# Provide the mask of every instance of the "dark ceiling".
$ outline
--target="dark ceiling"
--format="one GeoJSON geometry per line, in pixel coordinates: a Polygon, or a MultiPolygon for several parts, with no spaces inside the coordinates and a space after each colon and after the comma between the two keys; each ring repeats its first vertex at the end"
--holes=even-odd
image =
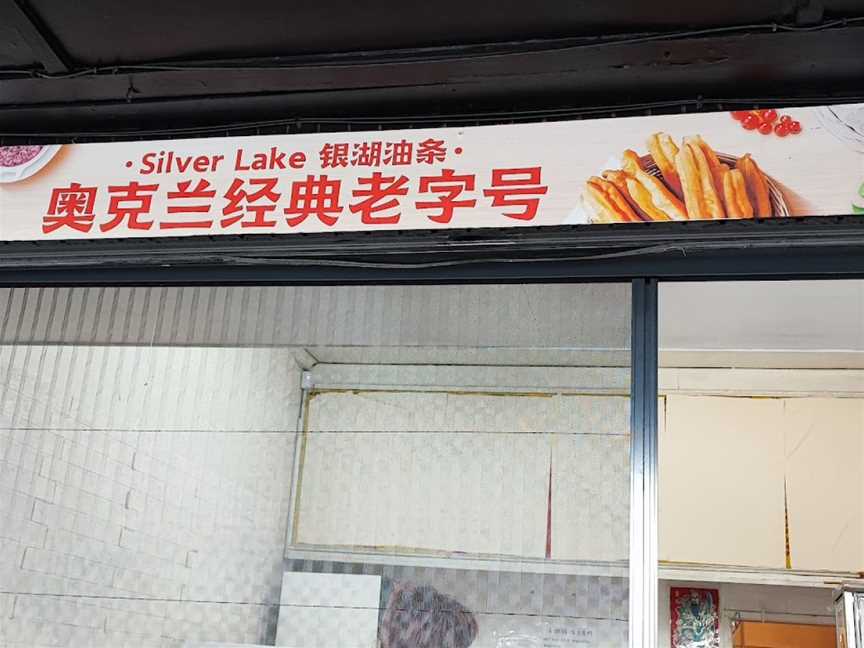
{"type": "Polygon", "coordinates": [[[374,124],[456,123],[515,118],[555,118],[589,113],[697,110],[732,105],[834,102],[864,97],[864,2],[849,0],[787,0],[753,1],[656,0],[649,2],[562,0],[529,3],[512,0],[415,2],[331,0],[208,2],[154,0],[136,3],[107,0],[0,0],[0,134],[7,136],[78,138],[139,136],[251,125],[262,128],[368,127],[374,124]]]}

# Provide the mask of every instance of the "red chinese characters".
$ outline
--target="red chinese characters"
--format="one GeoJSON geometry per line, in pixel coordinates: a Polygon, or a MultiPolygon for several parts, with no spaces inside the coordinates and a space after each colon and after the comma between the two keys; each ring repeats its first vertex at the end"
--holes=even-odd
{"type": "Polygon", "coordinates": [[[437,223],[445,224],[451,221],[456,208],[473,208],[477,202],[475,198],[467,198],[457,199],[466,191],[473,191],[475,186],[475,178],[474,174],[456,175],[452,169],[443,169],[439,176],[422,176],[419,181],[419,194],[427,193],[436,194],[436,200],[417,201],[415,205],[418,210],[434,210],[438,213],[427,214],[428,219],[437,223]]]}
{"type": "MultiPolygon", "coordinates": [[[[541,167],[509,167],[475,172],[437,166],[449,155],[444,140],[429,138],[415,144],[405,139],[398,142],[368,142],[326,145],[322,151],[329,164],[340,167],[329,174],[310,173],[301,177],[289,172],[268,177],[196,176],[160,184],[143,184],[137,181],[103,187],[85,186],[77,182],[53,189],[41,223],[44,235],[68,229],[84,234],[115,232],[113,236],[125,236],[138,231],[245,232],[324,228],[359,229],[384,226],[423,227],[432,223],[460,227],[504,223],[509,219],[526,222],[536,219],[543,198],[550,188],[542,182],[541,167]],[[412,169],[361,169],[357,167],[391,165],[413,165],[412,169]],[[348,217],[340,223],[343,213],[348,217]]],[[[453,154],[462,155],[458,146],[453,154]]]]}
{"type": "Polygon", "coordinates": [[[216,190],[211,188],[211,184],[206,179],[199,179],[193,189],[191,180],[177,182],[177,191],[168,191],[167,196],[169,203],[167,207],[167,215],[177,215],[178,220],[160,220],[159,229],[209,229],[213,224],[213,218],[201,218],[211,211],[212,201],[216,194],[216,190]]]}
{"type": "Polygon", "coordinates": [[[416,158],[417,163],[433,164],[443,162],[446,158],[446,149],[444,141],[430,138],[420,142],[417,147],[416,158]]]}
{"type": "Polygon", "coordinates": [[[99,229],[103,232],[111,231],[125,221],[127,230],[150,230],[153,224],[152,220],[138,220],[141,216],[149,215],[151,207],[153,195],[159,188],[159,184],[149,184],[143,185],[134,180],[125,185],[108,186],[109,198],[107,212],[111,218],[107,222],[100,224],[99,229]]]}
{"type": "Polygon", "coordinates": [[[353,145],[353,155],[351,161],[351,166],[365,166],[376,167],[381,165],[382,155],[382,142],[377,141],[373,142],[364,142],[353,145]]]}
{"type": "Polygon", "coordinates": [[[344,143],[327,143],[318,151],[322,169],[329,169],[353,167],[406,166],[414,163],[432,165],[445,162],[447,154],[447,148],[444,140],[432,138],[415,143],[404,139],[398,141],[365,141],[352,144],[344,143]]]}
{"type": "Polygon", "coordinates": [[[483,191],[484,196],[492,197],[492,207],[516,208],[516,210],[501,212],[505,217],[521,220],[531,220],[536,216],[539,206],[540,197],[548,192],[548,187],[540,184],[541,180],[541,167],[536,167],[519,168],[493,169],[492,174],[491,188],[483,191]]]}
{"type": "Polygon", "coordinates": [[[94,206],[97,191],[96,187],[86,187],[74,182],[66,188],[53,188],[47,212],[43,219],[42,233],[49,234],[63,227],[68,227],[83,233],[90,232],[95,219],[94,206]]]}
{"type": "Polygon", "coordinates": [[[383,163],[387,165],[409,165],[412,163],[413,147],[413,143],[403,139],[398,142],[387,142],[384,151],[383,163]]]}
{"type": "Polygon", "coordinates": [[[219,224],[224,228],[230,227],[241,220],[241,228],[273,228],[276,224],[276,220],[267,218],[267,215],[275,210],[281,194],[275,191],[278,178],[249,178],[246,182],[250,190],[244,189],[244,180],[237,178],[232,183],[224,196],[228,202],[222,211],[224,217],[219,224]],[[242,220],[244,216],[252,214],[252,220],[242,220]]]}
{"type": "Polygon", "coordinates": [[[349,162],[349,146],[347,143],[329,144],[323,146],[319,154],[320,161],[322,169],[330,168],[347,167],[349,162]]]}
{"type": "Polygon", "coordinates": [[[343,209],[339,202],[341,186],[341,180],[331,179],[325,174],[320,176],[307,175],[305,180],[292,183],[289,205],[283,210],[286,215],[286,221],[290,227],[297,227],[310,216],[314,216],[324,224],[330,227],[336,224],[339,215],[343,209]]]}
{"type": "Polygon", "coordinates": [[[380,224],[394,224],[399,222],[401,212],[393,210],[399,207],[399,200],[395,196],[405,196],[408,192],[408,177],[383,176],[381,172],[374,172],[370,177],[358,179],[359,188],[352,190],[352,196],[361,200],[348,206],[351,213],[360,213],[362,223],[371,225],[380,224]],[[376,215],[380,212],[389,212],[389,215],[376,215]]]}

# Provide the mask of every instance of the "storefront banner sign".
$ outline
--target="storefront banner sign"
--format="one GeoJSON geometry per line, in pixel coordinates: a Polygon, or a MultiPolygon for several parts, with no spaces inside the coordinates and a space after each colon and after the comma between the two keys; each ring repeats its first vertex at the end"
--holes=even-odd
{"type": "Polygon", "coordinates": [[[565,225],[575,224],[791,217],[864,213],[864,104],[836,106],[457,128],[37,146],[0,146],[0,240],[44,240],[270,233],[295,233],[565,225]]]}

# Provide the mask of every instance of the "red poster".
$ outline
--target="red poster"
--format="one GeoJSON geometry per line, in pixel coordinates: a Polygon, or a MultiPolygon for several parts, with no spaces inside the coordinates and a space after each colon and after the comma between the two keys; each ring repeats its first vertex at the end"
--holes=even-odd
{"type": "Polygon", "coordinates": [[[720,621],[719,608],[719,591],[714,589],[678,588],[672,587],[670,607],[671,613],[671,640],[672,648],[719,648],[720,643],[719,638],[720,621]]]}

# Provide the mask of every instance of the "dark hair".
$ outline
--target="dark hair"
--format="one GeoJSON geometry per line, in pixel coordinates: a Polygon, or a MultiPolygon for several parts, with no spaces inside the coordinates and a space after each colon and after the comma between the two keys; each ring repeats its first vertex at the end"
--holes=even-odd
{"type": "Polygon", "coordinates": [[[387,602],[379,632],[382,648],[468,648],[478,634],[477,622],[472,612],[453,599],[439,592],[431,586],[406,583],[395,583],[387,602]]]}

